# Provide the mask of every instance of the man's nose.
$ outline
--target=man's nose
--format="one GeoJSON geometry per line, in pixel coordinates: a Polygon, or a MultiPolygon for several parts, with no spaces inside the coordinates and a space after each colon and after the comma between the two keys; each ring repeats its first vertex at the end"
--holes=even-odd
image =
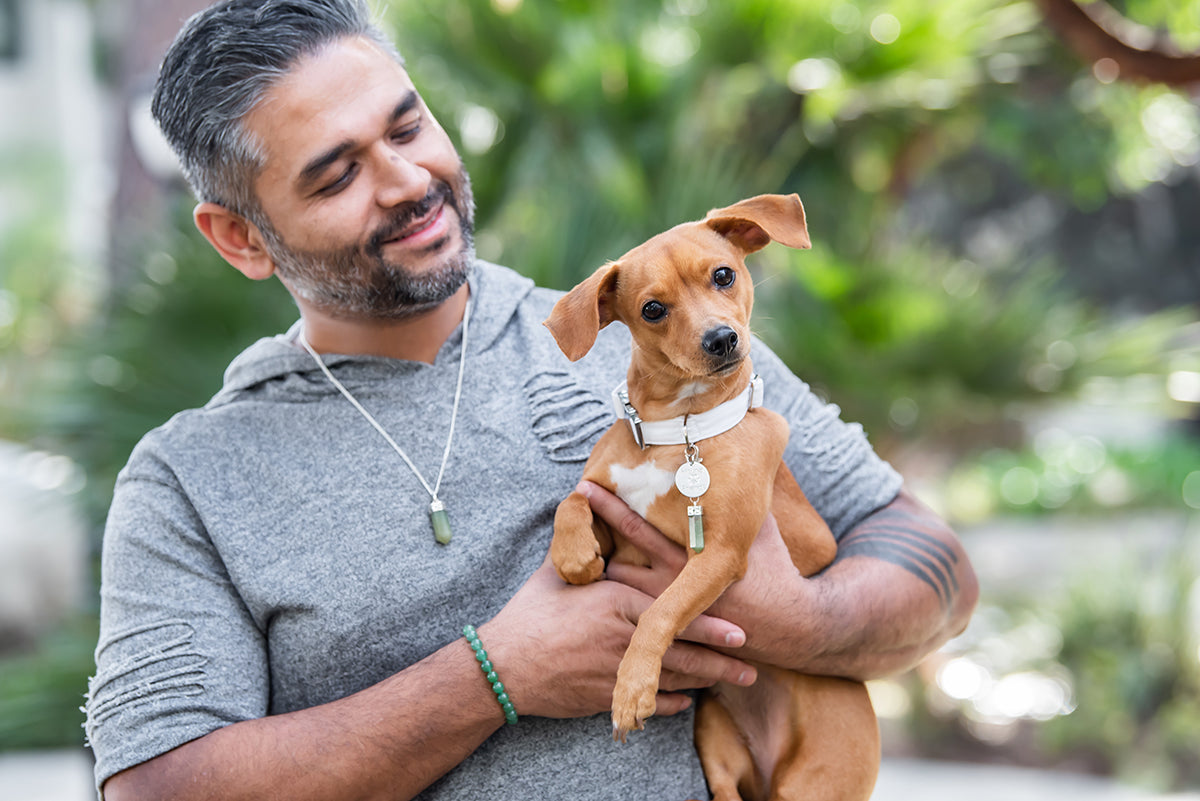
{"type": "Polygon", "coordinates": [[[391,208],[405,203],[422,201],[426,196],[431,182],[431,174],[427,169],[386,147],[381,147],[379,153],[379,180],[376,192],[377,204],[383,208],[391,208]]]}

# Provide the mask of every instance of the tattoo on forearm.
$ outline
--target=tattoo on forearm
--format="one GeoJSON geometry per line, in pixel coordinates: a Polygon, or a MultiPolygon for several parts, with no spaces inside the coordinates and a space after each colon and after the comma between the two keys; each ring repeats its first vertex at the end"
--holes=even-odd
{"type": "Polygon", "coordinates": [[[950,606],[960,591],[954,569],[959,560],[951,547],[921,530],[916,520],[907,515],[897,515],[886,520],[873,521],[847,534],[839,544],[838,559],[853,556],[870,556],[896,565],[908,571],[933,589],[943,606],[950,606]]]}

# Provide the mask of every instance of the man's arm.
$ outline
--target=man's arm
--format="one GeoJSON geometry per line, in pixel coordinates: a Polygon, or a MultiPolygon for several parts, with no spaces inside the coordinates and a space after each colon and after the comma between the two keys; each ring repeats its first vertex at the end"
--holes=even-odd
{"type": "MultiPolygon", "coordinates": [[[[460,763],[504,723],[503,713],[469,646],[460,638],[404,671],[347,698],[302,711],[234,723],[113,776],[103,787],[106,801],[133,799],[406,799],[416,794],[460,763]]],[[[609,711],[617,667],[638,618],[653,599],[612,581],[579,587],[564,585],[547,560],[494,619],[479,626],[479,635],[521,716],[574,717],[609,711]]],[[[663,691],[658,697],[659,714],[675,714],[691,703],[679,690],[708,686],[718,680],[753,682],[754,668],[703,645],[737,646],[746,640],[743,631],[726,621],[702,616],[664,658],[663,691]]]]}
{"type": "Polygon", "coordinates": [[[465,640],[451,643],[418,664],[346,699],[302,711],[234,723],[111,777],[103,786],[105,801],[135,799],[410,798],[464,759],[505,721],[499,706],[481,676],[465,640]]]}
{"type": "MultiPolygon", "coordinates": [[[[753,546],[745,577],[732,585],[708,612],[738,625],[747,633],[747,644],[737,652],[743,657],[812,673],[870,679],[905,671],[965,628],[979,595],[975,574],[957,537],[938,516],[903,490],[891,503],[865,518],[841,539],[835,563],[816,576],[803,579],[793,566],[774,519],[769,517],[753,546]]],[[[615,564],[608,568],[608,577],[656,596],[671,582],[686,559],[684,551],[653,529],[617,498],[594,485],[587,486],[593,508],[652,558],[649,569],[615,564]]]]}
{"type": "MultiPolygon", "coordinates": [[[[820,656],[813,654],[817,667],[838,668],[832,672],[864,679],[893,675],[911,668],[966,627],[978,599],[978,585],[974,571],[958,537],[941,518],[903,489],[894,501],[863,520],[842,538],[834,565],[805,583],[818,591],[817,600],[828,615],[822,627],[819,613],[813,623],[813,640],[827,643],[820,656]]],[[[804,655],[793,652],[790,658],[807,661],[804,655]]]]}

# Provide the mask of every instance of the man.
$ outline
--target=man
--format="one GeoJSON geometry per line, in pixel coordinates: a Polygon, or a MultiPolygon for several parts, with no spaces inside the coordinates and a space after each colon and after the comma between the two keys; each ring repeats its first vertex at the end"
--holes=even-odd
{"type": "Polygon", "coordinates": [[[454,148],[425,105],[391,45],[368,23],[360,0],[224,0],[188,22],[164,61],[153,109],[199,197],[195,223],[226,261],[254,280],[277,275],[296,299],[301,319],[290,333],[256,343],[230,365],[223,390],[202,409],[181,413],[140,442],[118,482],[105,536],[100,644],[86,711],[98,782],[107,798],[683,798],[707,792],[692,747],[688,689],[756,678],[747,658],[818,672],[867,678],[905,669],[962,629],[977,597],[973,573],[953,533],[901,489],[899,477],[872,453],[859,427],[845,425],[759,343],[754,362],[766,380],[766,402],[793,421],[788,463],[840,540],[840,559],[816,579],[799,578],[771,520],[758,538],[746,577],[685,632],[666,657],[657,715],[624,746],[609,741],[607,715],[616,668],[639,615],[679,569],[685,555],[609,493],[588,487],[593,507],[652,557],[650,569],[613,568],[605,581],[582,587],[565,586],[545,561],[555,505],[575,485],[591,445],[611,420],[605,395],[623,376],[630,346],[623,330],[607,329],[588,358],[570,365],[540,325],[557,296],[508,271],[473,259],[471,188],[454,148]],[[473,623],[502,688],[492,688],[461,631],[473,623]]]}

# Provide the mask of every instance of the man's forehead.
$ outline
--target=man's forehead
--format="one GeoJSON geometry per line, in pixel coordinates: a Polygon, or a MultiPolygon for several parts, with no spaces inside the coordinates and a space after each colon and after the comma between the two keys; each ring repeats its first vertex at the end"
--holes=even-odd
{"type": "Polygon", "coordinates": [[[262,99],[245,117],[245,128],[258,142],[265,161],[265,171],[283,169],[298,178],[298,171],[314,157],[341,143],[353,141],[393,113],[398,104],[411,96],[421,104],[412,82],[402,64],[367,39],[353,38],[335,41],[301,59],[265,92],[262,99]]]}

